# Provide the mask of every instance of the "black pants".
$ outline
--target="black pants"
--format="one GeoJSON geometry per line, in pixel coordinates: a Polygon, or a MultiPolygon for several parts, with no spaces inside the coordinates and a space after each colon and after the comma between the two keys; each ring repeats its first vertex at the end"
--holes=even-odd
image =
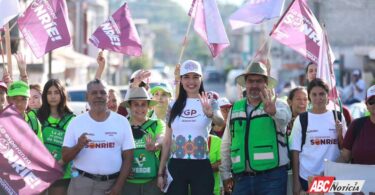
{"type": "Polygon", "coordinates": [[[213,173],[209,159],[201,160],[174,159],[170,159],[169,163],[168,168],[173,178],[173,180],[167,192],[167,195],[188,195],[189,187],[188,189],[189,184],[190,186],[191,195],[213,195],[214,181],[213,173]]]}

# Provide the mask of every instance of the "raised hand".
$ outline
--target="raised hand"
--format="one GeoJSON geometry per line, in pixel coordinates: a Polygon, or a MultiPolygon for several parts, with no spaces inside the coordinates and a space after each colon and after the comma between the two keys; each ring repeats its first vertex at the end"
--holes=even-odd
{"type": "Polygon", "coordinates": [[[20,74],[21,80],[25,81],[27,84],[28,79],[26,68],[27,64],[26,66],[26,59],[24,55],[20,52],[18,52],[13,56],[16,58],[20,74]]]}
{"type": "Polygon", "coordinates": [[[147,134],[146,137],[146,150],[151,151],[156,151],[157,149],[156,144],[155,146],[155,141],[152,136],[151,134],[147,134]]]}
{"type": "MultiPolygon", "coordinates": [[[[133,87],[138,87],[141,82],[145,80],[149,80],[147,79],[151,76],[151,72],[147,70],[142,70],[138,72],[137,75],[135,75],[133,83],[132,82],[133,87]]],[[[145,83],[148,84],[148,83],[149,82],[145,83]]]]}
{"type": "Polygon", "coordinates": [[[180,64],[176,64],[174,74],[175,77],[175,81],[180,81],[180,64]]]}
{"type": "Polygon", "coordinates": [[[261,90],[260,96],[264,105],[264,111],[271,116],[274,116],[276,113],[276,100],[277,98],[274,93],[272,89],[263,88],[265,89],[261,90]]]}
{"type": "Polygon", "coordinates": [[[103,51],[100,51],[98,54],[97,58],[98,68],[96,72],[95,78],[98,79],[100,79],[104,70],[105,66],[105,62],[106,62],[104,57],[103,56],[103,51]]]}
{"type": "Polygon", "coordinates": [[[213,110],[209,99],[206,92],[202,92],[202,94],[199,94],[199,98],[203,109],[204,114],[209,118],[212,118],[213,116],[213,110]]]}

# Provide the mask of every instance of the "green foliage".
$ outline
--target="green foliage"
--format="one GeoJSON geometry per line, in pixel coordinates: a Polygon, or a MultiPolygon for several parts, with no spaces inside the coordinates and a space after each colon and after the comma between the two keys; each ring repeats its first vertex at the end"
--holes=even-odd
{"type": "Polygon", "coordinates": [[[129,67],[132,71],[133,72],[139,69],[149,69],[151,66],[151,62],[150,58],[146,57],[148,56],[143,55],[143,56],[135,58],[132,58],[129,62],[129,67]]]}

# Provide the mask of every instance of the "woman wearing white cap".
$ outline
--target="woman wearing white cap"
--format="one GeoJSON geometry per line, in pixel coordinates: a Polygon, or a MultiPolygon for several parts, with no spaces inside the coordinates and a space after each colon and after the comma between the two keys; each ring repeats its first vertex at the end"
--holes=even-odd
{"type": "Polygon", "coordinates": [[[168,125],[167,125],[158,177],[158,184],[160,188],[164,188],[165,182],[164,178],[165,174],[166,164],[169,154],[171,158],[168,164],[168,169],[172,176],[173,180],[168,189],[167,194],[178,195],[188,193],[188,186],[190,185],[191,195],[202,194],[213,194],[214,183],[213,172],[208,158],[207,139],[212,122],[218,125],[223,125],[224,121],[217,104],[215,100],[210,101],[204,91],[201,66],[199,62],[191,60],[187,60],[182,65],[180,71],[180,91],[177,99],[170,104],[169,118],[167,116],[168,125]]]}
{"type": "Polygon", "coordinates": [[[343,162],[347,162],[351,161],[351,163],[356,164],[360,164],[375,165],[375,145],[372,143],[375,138],[375,84],[367,90],[366,100],[366,104],[367,108],[370,113],[370,116],[362,117],[357,119],[353,121],[349,127],[344,139],[343,149],[340,157],[337,161],[343,162]]]}

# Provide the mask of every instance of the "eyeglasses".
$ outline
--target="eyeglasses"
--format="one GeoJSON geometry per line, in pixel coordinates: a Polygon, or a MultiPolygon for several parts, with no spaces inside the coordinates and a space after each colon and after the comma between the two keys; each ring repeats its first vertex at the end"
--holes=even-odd
{"type": "Polygon", "coordinates": [[[139,139],[143,138],[144,135],[148,133],[139,126],[131,126],[133,134],[134,139],[139,139]]]}
{"type": "Polygon", "coordinates": [[[366,102],[370,105],[374,105],[375,103],[375,99],[372,99],[366,102]]]}

